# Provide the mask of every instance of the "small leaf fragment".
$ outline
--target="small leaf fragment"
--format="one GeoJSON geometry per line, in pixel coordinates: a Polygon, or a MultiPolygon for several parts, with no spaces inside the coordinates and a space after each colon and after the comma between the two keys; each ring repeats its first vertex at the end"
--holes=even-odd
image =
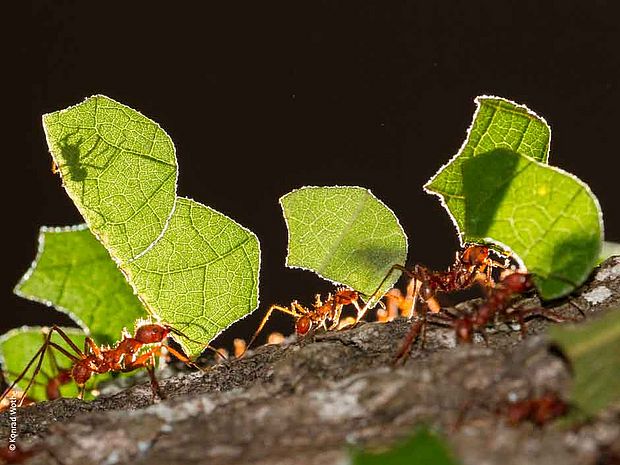
{"type": "Polygon", "coordinates": [[[464,144],[456,155],[434,175],[424,187],[426,191],[440,196],[455,223],[460,234],[464,233],[465,198],[462,169],[465,162],[479,155],[498,149],[507,149],[530,157],[542,163],[548,163],[550,140],[550,129],[545,120],[526,107],[499,97],[480,96],[475,99],[477,107],[464,144]]]}
{"type": "Polygon", "coordinates": [[[442,438],[426,428],[419,428],[411,438],[397,444],[390,449],[386,451],[376,453],[355,451],[352,454],[351,465],[455,465],[458,463],[442,438]]]}
{"type": "MultiPolygon", "coordinates": [[[[43,344],[45,336],[42,327],[28,327],[24,326],[7,332],[0,337],[0,360],[7,382],[12,383],[28,364],[43,344]]],[[[71,361],[64,355],[49,346],[42,363],[41,370],[28,392],[28,398],[38,401],[47,400],[46,385],[49,379],[57,376],[58,370],[54,364],[54,359],[60,368],[67,369],[71,367],[71,361]]],[[[75,328],[61,328],[80,349],[84,348],[85,333],[75,328]]],[[[76,397],[78,393],[78,386],[72,381],[59,387],[63,397],[76,397]]],[[[34,372],[36,361],[34,362],[25,378],[17,384],[22,391],[26,388],[34,372]]],[[[69,346],[58,334],[54,333],[51,340],[71,353],[75,353],[69,346]]],[[[95,376],[86,384],[87,392],[102,380],[101,376],[95,376]]]]}
{"type": "MultiPolygon", "coordinates": [[[[344,284],[368,296],[372,295],[393,264],[405,264],[407,252],[407,237],[393,212],[367,189],[359,187],[303,187],[284,195],[280,200],[288,230],[288,253],[286,261],[287,266],[311,270],[326,279],[344,284]]],[[[381,289],[381,296],[393,285],[398,276],[394,273],[381,289]]]]}
{"type": "Polygon", "coordinates": [[[574,377],[571,394],[571,404],[576,407],[573,414],[575,419],[585,416],[590,417],[595,415],[609,405],[620,402],[620,306],[611,309],[602,317],[588,323],[574,327],[555,327],[550,329],[550,337],[561,349],[571,363],[574,377]]]}
{"type": "Polygon", "coordinates": [[[156,244],[138,259],[122,266],[129,281],[155,317],[181,331],[191,340],[175,337],[189,356],[198,355],[212,339],[234,322],[246,316],[258,306],[258,280],[260,264],[260,251],[259,242],[255,235],[223,214],[190,199],[178,198],[175,211],[164,234],[156,244]]]}
{"type": "Polygon", "coordinates": [[[79,104],[60,111],[44,115],[43,122],[49,148],[60,173],[64,187],[91,229],[118,262],[128,262],[143,253],[161,234],[173,210],[176,197],[177,166],[174,147],[171,139],[157,124],[136,111],[105,96],[96,95],[79,104]]]}
{"type": "Polygon", "coordinates": [[[15,293],[25,298],[53,306],[58,310],[66,313],[98,342],[110,344],[118,340],[124,327],[132,329],[135,320],[144,315],[144,308],[107,251],[84,225],[65,228],[56,228],[44,227],[40,229],[38,254],[31,267],[16,287],[15,293]]]}

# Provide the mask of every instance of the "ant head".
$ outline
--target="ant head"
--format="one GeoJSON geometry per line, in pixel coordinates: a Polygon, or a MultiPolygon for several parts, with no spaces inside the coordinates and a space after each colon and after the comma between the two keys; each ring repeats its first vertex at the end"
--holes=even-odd
{"type": "Polygon", "coordinates": [[[489,248],[485,246],[479,245],[470,245],[462,252],[461,259],[465,264],[474,265],[480,265],[484,264],[487,259],[489,255],[489,248]]]}
{"type": "Polygon", "coordinates": [[[336,294],[337,299],[342,303],[346,305],[358,299],[360,294],[355,290],[344,288],[339,288],[336,294]]]}
{"type": "Polygon", "coordinates": [[[431,285],[428,281],[423,281],[420,286],[419,290],[419,294],[423,301],[426,301],[430,299],[435,295],[435,291],[431,285]]]}
{"type": "Polygon", "coordinates": [[[142,343],[147,344],[162,342],[166,338],[170,332],[170,328],[159,324],[145,324],[137,328],[135,336],[135,339],[142,343]]]}
{"type": "Polygon", "coordinates": [[[307,316],[302,316],[297,320],[295,325],[296,333],[300,335],[305,335],[310,329],[312,325],[312,323],[309,317],[307,316]]]}

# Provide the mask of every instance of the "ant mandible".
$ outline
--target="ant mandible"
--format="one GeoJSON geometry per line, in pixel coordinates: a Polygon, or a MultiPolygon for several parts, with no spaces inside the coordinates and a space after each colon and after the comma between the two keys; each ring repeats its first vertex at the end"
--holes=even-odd
{"type": "Polygon", "coordinates": [[[301,336],[306,334],[311,330],[313,326],[321,326],[326,330],[332,330],[339,327],[343,306],[352,305],[356,308],[358,315],[358,321],[363,310],[357,301],[361,300],[357,291],[342,287],[343,288],[337,288],[334,294],[329,293],[324,303],[321,299],[320,293],[315,296],[315,301],[312,308],[305,307],[297,301],[292,301],[289,307],[285,307],[278,305],[273,305],[269,308],[241,356],[248,350],[264,327],[272,313],[277,310],[292,316],[295,320],[295,333],[301,336]]]}
{"type": "Polygon", "coordinates": [[[54,325],[48,330],[42,345],[19,375],[0,397],[0,402],[9,394],[26,375],[32,366],[35,365],[34,371],[18,403],[21,407],[41,368],[43,361],[48,349],[53,349],[68,358],[71,362],[71,367],[67,370],[60,370],[57,376],[49,379],[46,388],[48,398],[60,397],[59,386],[69,382],[68,375],[76,383],[80,390],[79,395],[80,400],[84,395],[86,382],[90,379],[92,375],[113,372],[128,372],[144,367],[148,372],[154,397],[163,398],[155,374],[155,357],[160,356],[164,348],[180,360],[194,368],[198,368],[189,358],[165,343],[167,337],[171,333],[186,337],[179,331],[168,325],[153,323],[143,323],[138,325],[133,336],[124,332],[122,339],[112,347],[100,347],[90,337],[86,337],[83,351],[78,347],[60,327],[54,325]],[[50,339],[55,332],[68,344],[71,352],[50,339]],[[146,346],[150,346],[144,353],[139,352],[146,346]]]}

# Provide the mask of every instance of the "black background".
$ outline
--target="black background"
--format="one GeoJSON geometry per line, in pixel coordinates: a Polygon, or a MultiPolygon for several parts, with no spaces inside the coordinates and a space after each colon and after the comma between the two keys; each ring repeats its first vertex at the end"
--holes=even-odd
{"type": "MultiPolygon", "coordinates": [[[[5,149],[5,185],[11,189],[6,201],[10,223],[4,227],[9,236],[4,248],[1,331],[23,324],[48,323],[60,317],[52,310],[19,298],[10,292],[35,255],[38,226],[81,223],[79,215],[50,169],[50,161],[40,122],[41,114],[70,106],[100,92],[138,110],[160,124],[175,141],[180,169],[178,192],[220,210],[255,232],[262,243],[261,310],[232,327],[219,343],[251,333],[269,303],[287,303],[294,298],[310,303],[314,293],[331,287],[312,273],[285,269],[286,232],[277,198],[302,185],[358,185],[368,187],[396,212],[410,239],[410,262],[422,262],[439,269],[450,263],[458,243],[454,228],[436,198],[424,193],[421,186],[459,149],[475,108],[473,98],[481,93],[502,96],[524,104],[545,117],[552,127],[551,163],[575,174],[590,185],[603,207],[607,239],[620,241],[620,217],[617,206],[617,169],[620,108],[619,12],[612,1],[565,2],[428,2],[317,2],[276,4],[261,2],[87,2],[71,1],[33,2],[26,31],[12,45],[18,53],[17,89],[7,89],[7,98],[18,97],[23,111],[25,95],[30,95],[31,107],[5,149]]],[[[273,324],[292,332],[292,323],[281,316],[273,324]]]]}

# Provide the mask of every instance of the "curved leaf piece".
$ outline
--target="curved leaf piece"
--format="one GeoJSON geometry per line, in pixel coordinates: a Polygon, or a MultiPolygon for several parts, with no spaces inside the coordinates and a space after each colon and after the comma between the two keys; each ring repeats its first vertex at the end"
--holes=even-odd
{"type": "Polygon", "coordinates": [[[577,407],[573,416],[593,416],[609,405],[620,402],[620,308],[616,307],[612,309],[602,317],[586,324],[575,327],[556,327],[551,329],[550,334],[551,339],[560,347],[571,363],[574,375],[571,393],[571,404],[577,407]]]}
{"type": "Polygon", "coordinates": [[[124,263],[136,258],[160,237],[174,209],[176,194],[177,166],[174,147],[171,139],[157,124],[136,111],[105,96],[97,95],[67,109],[44,115],[43,120],[47,141],[55,164],[60,172],[64,187],[93,232],[102,242],[115,260],[124,263]]]}
{"type": "Polygon", "coordinates": [[[463,164],[463,187],[465,206],[463,241],[495,244],[504,249],[513,251],[528,271],[534,274],[537,287],[542,298],[547,299],[557,298],[569,293],[577,286],[584,282],[597,262],[600,254],[603,234],[602,214],[597,200],[587,185],[575,177],[561,170],[535,161],[530,158],[511,151],[499,149],[472,158],[463,164]]]}
{"type": "Polygon", "coordinates": [[[499,97],[480,96],[475,99],[477,107],[465,141],[455,156],[434,175],[424,187],[427,192],[438,195],[448,211],[462,239],[465,229],[464,221],[465,205],[462,169],[465,162],[473,157],[497,149],[507,149],[530,157],[540,162],[547,163],[551,136],[550,129],[545,120],[524,106],[499,97]]]}
{"type": "MultiPolygon", "coordinates": [[[[7,332],[0,337],[0,360],[2,368],[8,382],[12,383],[27,365],[42,346],[44,341],[44,328],[24,326],[7,332]]],[[[46,385],[49,379],[58,375],[58,368],[66,369],[71,367],[71,361],[55,349],[48,348],[42,363],[41,369],[28,393],[28,398],[37,401],[47,400],[46,385]]],[[[85,334],[81,330],[74,328],[61,328],[80,350],[84,347],[85,334]]],[[[76,397],[78,393],[78,386],[72,381],[59,387],[61,395],[65,397],[76,397]]],[[[33,364],[23,380],[18,383],[18,387],[22,390],[26,388],[34,372],[35,365],[33,364]]],[[[50,340],[74,354],[67,343],[55,332],[50,340]]],[[[86,385],[87,393],[104,378],[100,375],[92,377],[86,385]]]]}
{"type": "Polygon", "coordinates": [[[258,280],[260,264],[260,251],[259,242],[255,235],[223,214],[190,199],[178,198],[175,211],[164,234],[156,244],[135,261],[122,266],[126,276],[153,316],[181,331],[190,339],[177,338],[188,355],[198,355],[209,342],[232,323],[246,316],[258,306],[258,280]]]}
{"type": "Polygon", "coordinates": [[[40,229],[38,254],[30,268],[15,288],[15,293],[25,298],[43,303],[67,314],[98,342],[110,344],[118,340],[124,327],[132,329],[136,319],[144,315],[144,308],[106,250],[84,225],[65,228],[56,228],[44,227],[40,229]]]}
{"type": "MultiPolygon", "coordinates": [[[[407,237],[393,212],[367,189],[359,187],[302,187],[283,196],[280,200],[288,230],[288,251],[286,266],[314,271],[325,279],[344,284],[366,295],[372,295],[392,265],[405,263],[407,252],[407,237]]],[[[387,291],[398,278],[394,273],[381,289],[381,294],[387,291]]]]}

